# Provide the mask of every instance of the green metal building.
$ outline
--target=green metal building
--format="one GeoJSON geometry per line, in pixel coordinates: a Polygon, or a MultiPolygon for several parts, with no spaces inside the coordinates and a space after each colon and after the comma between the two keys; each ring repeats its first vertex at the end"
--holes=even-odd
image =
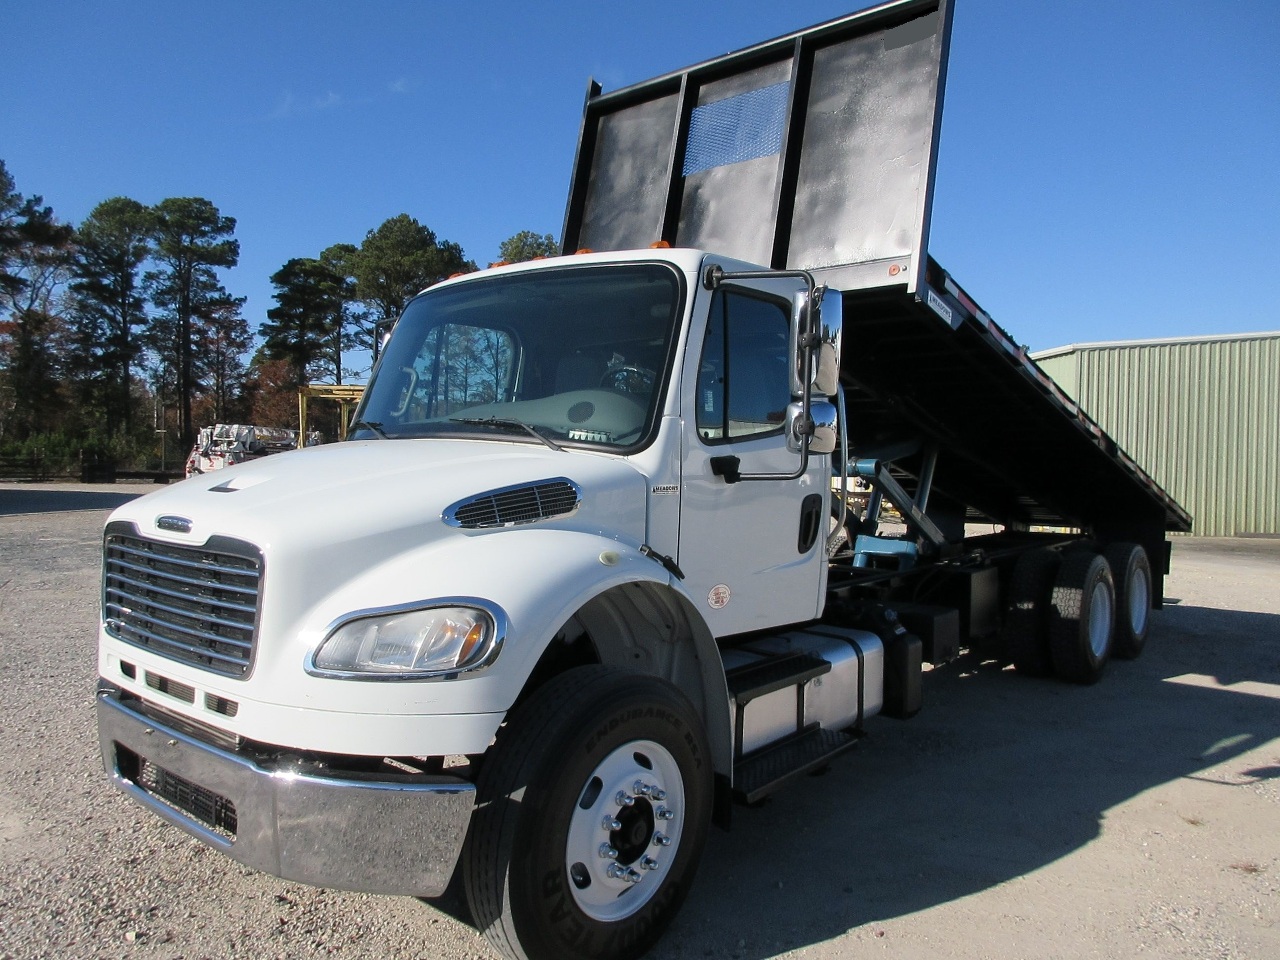
{"type": "Polygon", "coordinates": [[[1280,535],[1280,331],[1190,338],[1076,344],[1032,354],[1034,360],[1193,516],[1195,536],[1280,535]]]}

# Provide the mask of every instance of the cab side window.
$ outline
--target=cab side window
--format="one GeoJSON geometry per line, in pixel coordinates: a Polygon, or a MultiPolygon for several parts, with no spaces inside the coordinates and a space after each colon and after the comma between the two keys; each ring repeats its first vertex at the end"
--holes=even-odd
{"type": "Polygon", "coordinates": [[[698,374],[695,421],[699,436],[707,443],[719,443],[780,431],[790,397],[787,359],[790,309],[786,303],[749,292],[721,287],[714,295],[698,374]]]}

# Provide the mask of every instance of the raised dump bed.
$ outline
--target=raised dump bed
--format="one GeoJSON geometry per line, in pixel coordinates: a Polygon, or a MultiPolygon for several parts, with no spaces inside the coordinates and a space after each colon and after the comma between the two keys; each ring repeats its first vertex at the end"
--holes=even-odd
{"type": "Polygon", "coordinates": [[[636,248],[661,243],[710,249],[778,269],[805,269],[845,295],[843,375],[851,456],[883,460],[909,495],[924,473],[931,479],[928,511],[946,531],[967,520],[990,520],[1017,531],[1040,526],[1075,528],[1104,541],[1140,541],[1152,557],[1165,557],[1164,532],[1190,530],[1189,515],[1127,455],[927,253],[933,184],[952,16],[950,0],[905,0],[867,10],[604,95],[594,82],[588,92],[564,229],[564,251],[636,248]]]}

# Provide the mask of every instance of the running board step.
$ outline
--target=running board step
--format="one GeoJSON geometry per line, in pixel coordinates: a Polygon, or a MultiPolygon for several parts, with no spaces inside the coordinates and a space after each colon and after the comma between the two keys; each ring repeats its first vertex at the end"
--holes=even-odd
{"type": "Polygon", "coordinates": [[[753,803],[798,777],[823,767],[832,759],[850,750],[858,743],[859,735],[851,731],[834,731],[817,727],[811,727],[791,737],[760,749],[735,764],[733,791],[734,799],[746,803],[753,803]]]}
{"type": "Polygon", "coordinates": [[[829,661],[806,653],[794,653],[767,659],[728,671],[725,676],[729,692],[736,704],[740,707],[755,699],[785,688],[802,684],[816,677],[830,672],[832,666],[829,661]]]}

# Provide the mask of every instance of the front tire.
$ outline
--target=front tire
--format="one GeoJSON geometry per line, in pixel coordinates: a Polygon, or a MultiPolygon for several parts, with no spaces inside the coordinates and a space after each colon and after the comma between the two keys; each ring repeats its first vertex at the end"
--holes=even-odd
{"type": "Polygon", "coordinates": [[[496,949],[513,960],[589,960],[638,957],[650,949],[676,914],[689,889],[707,833],[712,795],[711,757],[699,716],[679,690],[662,679],[591,665],[568,671],[541,688],[513,713],[500,733],[478,781],[477,807],[463,854],[464,881],[473,917],[496,949]]]}

